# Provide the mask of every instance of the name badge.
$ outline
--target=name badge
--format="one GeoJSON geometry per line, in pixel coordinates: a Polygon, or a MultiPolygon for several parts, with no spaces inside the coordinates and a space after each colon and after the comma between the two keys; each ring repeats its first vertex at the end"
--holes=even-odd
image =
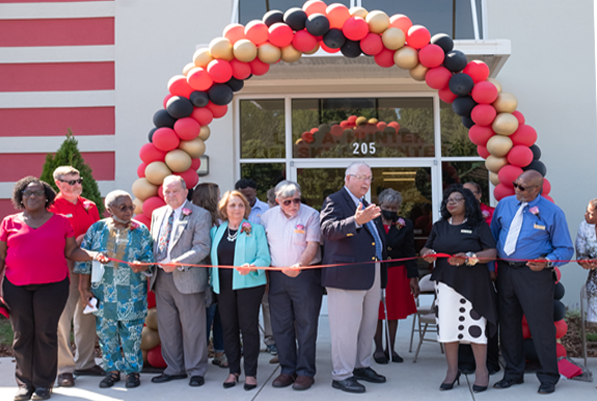
{"type": "Polygon", "coordinates": [[[536,229],[544,230],[547,228],[544,225],[540,225],[536,223],[534,225],[535,230],[536,229]]]}
{"type": "Polygon", "coordinates": [[[66,214],[65,217],[70,218],[74,217],[73,216],[73,214],[66,214]]]}
{"type": "Polygon", "coordinates": [[[462,228],[461,233],[468,234],[472,234],[472,230],[463,229],[462,228]]]}
{"type": "Polygon", "coordinates": [[[297,230],[299,229],[293,231],[296,233],[301,234],[305,234],[305,231],[303,230],[297,230]]]}

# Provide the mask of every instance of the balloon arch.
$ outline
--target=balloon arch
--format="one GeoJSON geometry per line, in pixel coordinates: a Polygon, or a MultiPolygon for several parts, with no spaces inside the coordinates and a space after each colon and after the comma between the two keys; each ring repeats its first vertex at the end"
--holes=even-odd
{"type": "MultiPolygon", "coordinates": [[[[425,27],[413,24],[407,16],[400,14],[390,16],[379,10],[369,12],[361,7],[348,8],[338,3],[327,5],[321,0],[309,0],[300,8],[292,8],[284,12],[273,10],[265,14],[262,20],[251,21],[247,25],[231,24],[224,29],[223,36],[213,39],[208,47],[195,51],[192,62],[183,67],[183,74],[172,77],[168,83],[169,93],[163,101],[163,107],[153,115],[154,128],[149,132],[149,141],[140,150],[141,164],[137,171],[139,179],[133,184],[137,219],[149,226],[151,214],[155,208],[164,205],[160,188],[164,178],[171,174],[181,175],[190,189],[198,183],[197,171],[210,133],[209,125],[214,118],[221,118],[226,114],[234,92],[242,90],[245,79],[266,74],[271,65],[283,61],[289,63],[299,60],[302,54],[312,54],[321,49],[329,53],[341,52],[346,57],[354,58],[363,54],[373,56],[376,63],[383,68],[397,67],[409,70],[411,77],[437,90],[441,100],[452,105],[453,111],[462,118],[463,125],[469,129],[469,136],[490,173],[490,180],[495,186],[494,195],[497,200],[514,193],[512,182],[525,170],[535,169],[545,176],[547,167],[540,161],[541,151],[535,144],[537,134],[517,109],[516,96],[502,91],[501,83],[489,77],[490,69],[483,61],[475,60],[468,62],[464,53],[453,49],[453,40],[446,34],[431,35],[425,27]]],[[[550,183],[545,179],[544,196],[549,200],[550,183]]],[[[338,132],[342,127],[330,127],[338,132]]]]}

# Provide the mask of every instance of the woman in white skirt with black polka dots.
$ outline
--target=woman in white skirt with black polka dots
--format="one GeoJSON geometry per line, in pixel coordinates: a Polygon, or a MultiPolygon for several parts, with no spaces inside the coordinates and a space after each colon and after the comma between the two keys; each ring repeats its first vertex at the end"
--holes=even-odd
{"type": "Polygon", "coordinates": [[[459,184],[453,184],[445,190],[440,210],[442,219],[435,223],[425,246],[421,251],[421,256],[428,262],[437,261],[431,277],[436,283],[436,302],[435,309],[438,327],[438,340],[444,344],[448,368],[445,379],[440,386],[440,390],[451,390],[461,375],[458,369],[458,348],[460,343],[471,343],[476,364],[475,379],[473,387],[474,392],[486,391],[489,380],[489,374],[486,366],[487,348],[487,338],[497,330],[497,314],[494,288],[486,262],[494,260],[496,256],[495,241],[489,228],[485,222],[478,202],[470,191],[459,184]],[[434,253],[452,254],[451,258],[435,258],[434,253]]]}

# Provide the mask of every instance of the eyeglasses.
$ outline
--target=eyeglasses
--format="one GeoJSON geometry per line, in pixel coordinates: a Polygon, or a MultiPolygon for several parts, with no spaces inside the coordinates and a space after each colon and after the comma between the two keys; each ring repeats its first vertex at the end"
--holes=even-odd
{"type": "Polygon", "coordinates": [[[122,212],[126,212],[127,210],[134,211],[135,207],[134,205],[129,206],[123,205],[122,206],[115,208],[122,212]]]}
{"type": "Polygon", "coordinates": [[[525,187],[521,185],[516,183],[516,182],[511,183],[513,184],[514,189],[518,189],[522,192],[523,192],[530,188],[537,187],[537,185],[533,185],[527,186],[525,187]]]}
{"type": "Polygon", "coordinates": [[[28,198],[34,195],[38,197],[41,197],[45,195],[45,191],[41,190],[37,191],[35,191],[26,190],[21,192],[24,198],[28,198]]]}
{"type": "Polygon", "coordinates": [[[449,198],[447,199],[447,203],[458,203],[464,200],[464,198],[460,197],[458,198],[449,198]]]}
{"type": "Polygon", "coordinates": [[[359,175],[351,174],[347,174],[350,176],[354,177],[358,180],[360,180],[374,182],[374,177],[370,176],[359,175]]]}
{"type": "Polygon", "coordinates": [[[74,186],[76,183],[81,184],[82,184],[83,180],[82,176],[81,178],[74,180],[68,180],[68,181],[60,179],[58,181],[69,184],[70,186],[74,186]]]}
{"type": "Polygon", "coordinates": [[[289,199],[282,201],[282,204],[287,207],[288,206],[292,203],[295,205],[299,205],[301,203],[300,198],[292,198],[294,199],[289,199]]]}

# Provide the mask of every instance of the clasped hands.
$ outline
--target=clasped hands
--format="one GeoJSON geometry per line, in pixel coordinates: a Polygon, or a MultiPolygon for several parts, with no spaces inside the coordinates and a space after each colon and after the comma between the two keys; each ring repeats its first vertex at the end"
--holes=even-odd
{"type": "Polygon", "coordinates": [[[243,276],[248,275],[250,272],[255,271],[256,271],[255,267],[257,267],[253,264],[246,263],[242,265],[234,268],[239,272],[239,274],[243,276]]]}
{"type": "Polygon", "coordinates": [[[582,268],[588,270],[592,270],[597,268],[597,260],[595,259],[587,259],[589,260],[579,261],[578,263],[582,268]]]}
{"type": "Polygon", "coordinates": [[[360,201],[355,213],[355,220],[357,224],[361,226],[366,224],[370,221],[380,216],[381,212],[380,208],[374,204],[370,204],[370,205],[363,209],[363,205],[360,201]]]}
{"type": "MultiPolygon", "coordinates": [[[[469,258],[472,262],[472,258],[470,258],[463,252],[460,252],[455,254],[448,258],[448,263],[453,266],[460,266],[469,262],[469,258]]],[[[437,253],[431,249],[427,249],[421,253],[421,257],[426,261],[424,262],[431,263],[436,260],[435,254],[437,253]]]]}

